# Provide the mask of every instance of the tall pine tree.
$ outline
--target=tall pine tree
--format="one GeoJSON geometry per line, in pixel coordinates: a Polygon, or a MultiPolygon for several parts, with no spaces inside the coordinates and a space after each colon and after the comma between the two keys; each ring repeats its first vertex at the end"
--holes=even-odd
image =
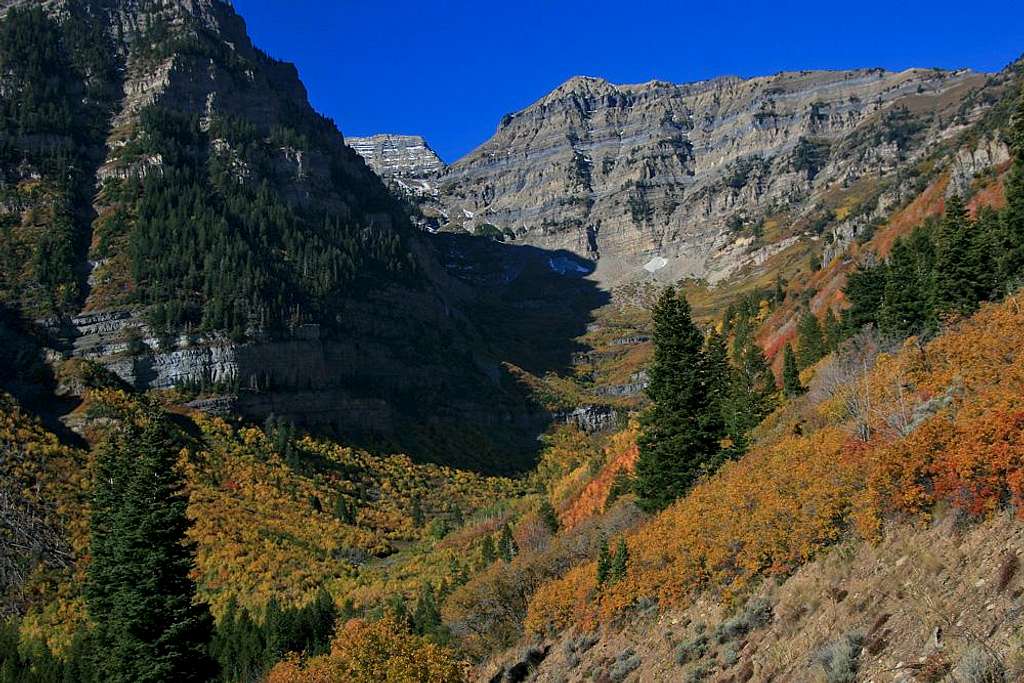
{"type": "Polygon", "coordinates": [[[808,309],[804,312],[799,321],[797,329],[798,337],[798,352],[797,359],[800,367],[804,368],[812,366],[825,355],[826,347],[824,336],[820,323],[812,311],[808,309]]]}
{"type": "Polygon", "coordinates": [[[182,477],[176,466],[181,444],[177,433],[158,406],[146,405],[140,415],[128,417],[97,450],[92,502],[90,562],[85,590],[88,612],[95,626],[95,641],[103,646],[96,651],[96,669],[102,679],[115,682],[208,681],[217,669],[208,651],[213,622],[206,605],[195,603],[195,586],[189,575],[193,564],[193,548],[184,541],[188,525],[182,477]]]}
{"type": "Polygon", "coordinates": [[[867,325],[877,325],[884,300],[884,292],[887,275],[886,264],[870,262],[862,265],[848,277],[844,293],[851,306],[843,312],[843,321],[844,333],[852,335],[867,325]]]}
{"type": "Polygon", "coordinates": [[[879,312],[879,326],[883,332],[901,337],[920,332],[933,327],[935,322],[933,300],[934,249],[927,230],[919,227],[915,229],[907,239],[900,239],[894,245],[885,270],[885,282],[883,290],[883,299],[879,312]]]}
{"type": "Polygon", "coordinates": [[[748,434],[774,407],[777,390],[774,376],[765,358],[762,350],[751,334],[744,339],[735,338],[732,356],[736,365],[727,367],[728,388],[723,407],[725,430],[731,444],[726,450],[730,458],[744,453],[748,444],[748,434]]]}
{"type": "Polygon", "coordinates": [[[787,344],[784,351],[784,359],[782,376],[783,384],[783,389],[785,396],[792,398],[801,394],[805,391],[801,383],[797,361],[794,353],[790,344],[787,344]]]}
{"type": "Polygon", "coordinates": [[[935,233],[935,267],[933,283],[933,304],[938,314],[949,313],[970,314],[977,306],[978,275],[972,258],[970,222],[963,201],[955,195],[948,200],[945,213],[935,233]]]}
{"type": "Polygon", "coordinates": [[[1002,257],[999,262],[1000,278],[1007,288],[1017,286],[1024,273],[1024,91],[1022,91],[1013,120],[1009,136],[1010,147],[1014,158],[1014,162],[1005,185],[1007,205],[1002,213],[1002,257]]]}
{"type": "Polygon", "coordinates": [[[653,404],[641,419],[642,432],[638,441],[640,453],[636,469],[636,488],[639,506],[648,511],[662,509],[686,492],[701,474],[713,470],[720,462],[720,441],[724,434],[721,412],[715,398],[719,380],[712,376],[711,364],[704,351],[704,338],[692,321],[689,303],[671,287],[662,294],[653,311],[655,352],[649,375],[648,396],[653,404]]]}

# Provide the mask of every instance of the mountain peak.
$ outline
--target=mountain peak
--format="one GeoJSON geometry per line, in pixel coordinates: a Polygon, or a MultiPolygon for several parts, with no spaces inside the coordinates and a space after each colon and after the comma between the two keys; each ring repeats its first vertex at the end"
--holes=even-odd
{"type": "Polygon", "coordinates": [[[381,133],[366,137],[346,136],[346,143],[362,157],[370,168],[382,177],[421,177],[434,174],[444,169],[445,164],[422,136],[381,133]]]}

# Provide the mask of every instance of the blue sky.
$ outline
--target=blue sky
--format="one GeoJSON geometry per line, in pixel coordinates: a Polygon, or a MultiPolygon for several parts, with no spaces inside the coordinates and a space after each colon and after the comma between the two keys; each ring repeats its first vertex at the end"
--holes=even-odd
{"type": "Polygon", "coordinates": [[[525,0],[360,0],[234,0],[235,7],[246,19],[255,43],[274,57],[296,63],[316,109],[333,118],[347,136],[381,132],[422,134],[448,163],[465,154],[492,135],[502,115],[525,107],[573,75],[600,76],[619,83],[660,79],[683,83],[725,74],[752,76],[797,69],[872,67],[901,69],[913,66],[997,70],[1024,53],[1024,0],[931,1],[905,0],[842,2],[773,2],[739,3],[727,0],[693,2],[525,0]]]}

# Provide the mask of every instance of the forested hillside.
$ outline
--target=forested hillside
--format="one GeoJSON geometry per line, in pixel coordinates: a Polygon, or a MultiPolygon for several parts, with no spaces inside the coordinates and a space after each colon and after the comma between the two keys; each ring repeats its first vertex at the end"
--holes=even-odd
{"type": "MultiPolygon", "coordinates": [[[[1023,678],[1024,434],[1024,105],[1022,64],[910,97],[938,97],[921,110],[853,125],[860,151],[914,139],[902,170],[820,182],[820,205],[735,229],[800,238],[717,281],[642,279],[604,292],[593,283],[594,263],[572,253],[504,243],[500,233],[423,235],[327,119],[312,111],[294,69],[253,48],[239,16],[222,0],[62,0],[53,4],[0,3],[0,683],[134,681],[683,681],[1014,681],[1023,678]],[[926,143],[914,120],[923,111],[942,135],[926,143]],[[880,120],[895,139],[873,138],[880,120]]],[[[803,141],[798,172],[815,179],[820,150],[803,141]]]]}
{"type": "Polygon", "coordinates": [[[404,208],[349,147],[333,122],[313,111],[293,66],[272,59],[252,45],[241,19],[226,2],[207,0],[198,3],[73,0],[52,7],[18,2],[5,4],[0,33],[0,304],[14,327],[36,327],[41,345],[61,354],[96,361],[137,389],[189,388],[197,405],[263,422],[270,414],[371,447],[402,448],[418,458],[505,472],[524,468],[534,436],[549,416],[520,391],[504,367],[507,343],[476,314],[480,297],[442,267],[443,251],[413,230],[404,208]]]}

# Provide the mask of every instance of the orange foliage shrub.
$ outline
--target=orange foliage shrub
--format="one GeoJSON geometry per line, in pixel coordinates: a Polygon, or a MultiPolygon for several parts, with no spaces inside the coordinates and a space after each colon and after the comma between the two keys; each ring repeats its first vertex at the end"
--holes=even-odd
{"type": "Polygon", "coordinates": [[[411,633],[391,617],[372,623],[354,619],[341,627],[335,635],[329,655],[314,658],[304,663],[294,656],[276,665],[269,674],[267,683],[458,683],[468,679],[468,665],[457,658],[452,650],[429,642],[411,633]]]}
{"type": "Polygon", "coordinates": [[[861,392],[862,418],[870,424],[868,442],[856,437],[865,432],[835,406],[850,399],[839,391],[818,409],[841,417],[812,433],[796,436],[788,431],[727,466],[628,537],[630,561],[626,578],[597,592],[594,562],[575,567],[559,579],[539,587],[529,604],[526,623],[531,631],[542,632],[616,613],[643,597],[657,597],[662,604],[678,603],[704,587],[721,590],[727,597],[743,589],[754,577],[789,572],[852,529],[871,539],[883,531],[885,522],[927,514],[941,501],[974,516],[984,516],[1009,503],[1024,517],[1024,367],[1019,356],[1024,346],[1024,297],[1021,293],[998,305],[990,305],[925,346],[909,340],[897,354],[881,354],[865,377],[848,383],[848,391],[861,392]]]}
{"type": "Polygon", "coordinates": [[[625,430],[614,435],[605,450],[606,464],[592,481],[571,501],[560,515],[560,523],[563,529],[572,529],[584,520],[603,511],[613,484],[620,472],[632,473],[635,469],[636,463],[639,453],[636,442],[639,426],[635,423],[625,430]]]}

